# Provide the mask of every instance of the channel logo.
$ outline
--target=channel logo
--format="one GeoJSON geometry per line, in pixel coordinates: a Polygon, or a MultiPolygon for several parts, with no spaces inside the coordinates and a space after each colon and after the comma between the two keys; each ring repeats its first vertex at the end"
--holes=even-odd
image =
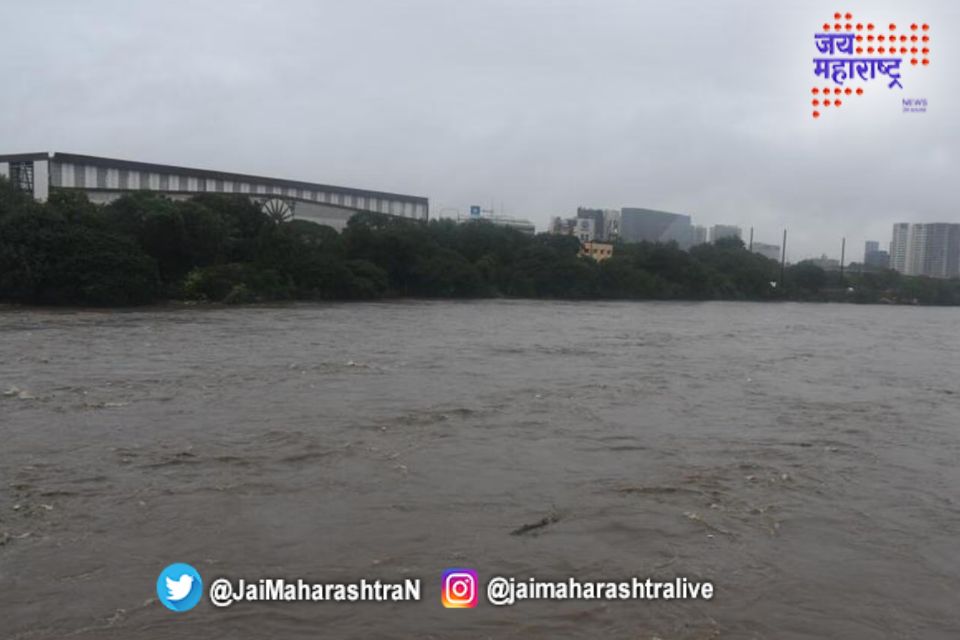
{"type": "Polygon", "coordinates": [[[478,600],[478,578],[476,570],[457,568],[444,570],[442,577],[442,603],[445,608],[473,608],[477,606],[478,600]]]}
{"type": "Polygon", "coordinates": [[[203,589],[202,580],[197,570],[189,564],[181,563],[175,563],[164,568],[157,579],[156,590],[160,602],[169,609],[180,612],[189,610],[196,606],[202,597],[203,589]]]}

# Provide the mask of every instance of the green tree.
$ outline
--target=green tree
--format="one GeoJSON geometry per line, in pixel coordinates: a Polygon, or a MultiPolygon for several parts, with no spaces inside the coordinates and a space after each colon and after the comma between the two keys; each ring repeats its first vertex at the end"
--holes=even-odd
{"type": "Polygon", "coordinates": [[[0,222],[0,299],[39,304],[58,303],[100,305],[127,305],[148,303],[157,297],[159,284],[156,263],[146,255],[129,239],[67,221],[52,213],[44,211],[39,213],[22,213],[5,216],[0,222]]]}
{"type": "Polygon", "coordinates": [[[796,288],[803,292],[811,294],[819,293],[821,289],[827,285],[828,279],[826,272],[820,267],[809,261],[801,261],[800,263],[790,266],[785,273],[787,285],[796,288]]]}
{"type": "Polygon", "coordinates": [[[7,178],[0,176],[0,218],[15,213],[35,213],[39,208],[30,195],[15,187],[7,178]]]}

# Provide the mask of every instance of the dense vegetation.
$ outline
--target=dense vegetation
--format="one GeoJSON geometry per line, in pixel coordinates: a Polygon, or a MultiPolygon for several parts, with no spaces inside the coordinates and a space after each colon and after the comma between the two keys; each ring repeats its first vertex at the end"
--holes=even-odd
{"type": "Polygon", "coordinates": [[[38,204],[0,178],[0,301],[42,304],[130,305],[177,298],[234,303],[268,300],[372,299],[403,296],[458,298],[499,296],[532,298],[607,299],[846,300],[960,304],[960,282],[904,277],[891,271],[840,276],[804,262],[786,268],[783,286],[773,286],[781,277],[778,263],[747,251],[738,239],[681,250],[675,246],[645,243],[617,245],[613,258],[601,263],[578,256],[579,243],[572,237],[543,235],[532,237],[484,222],[460,224],[445,220],[422,223],[373,214],[357,214],[342,233],[304,220],[275,221],[246,198],[209,194],[178,202],[148,193],[131,194],[105,206],[94,206],[79,192],[54,192],[47,203],[38,204]]]}

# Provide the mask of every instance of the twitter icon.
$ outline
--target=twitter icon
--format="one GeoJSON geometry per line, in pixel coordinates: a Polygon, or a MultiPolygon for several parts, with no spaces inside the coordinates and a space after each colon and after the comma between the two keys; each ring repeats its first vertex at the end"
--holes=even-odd
{"type": "Polygon", "coordinates": [[[174,563],[163,569],[157,580],[156,587],[158,598],[163,605],[174,611],[187,611],[195,607],[202,597],[203,589],[201,576],[195,568],[185,563],[174,563]]]}

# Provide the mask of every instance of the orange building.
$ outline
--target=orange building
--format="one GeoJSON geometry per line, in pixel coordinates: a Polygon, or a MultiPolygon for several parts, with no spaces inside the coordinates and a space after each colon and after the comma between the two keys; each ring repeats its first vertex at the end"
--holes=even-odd
{"type": "Polygon", "coordinates": [[[613,253],[613,244],[589,241],[581,243],[581,248],[578,255],[583,256],[588,256],[599,262],[612,257],[613,253]]]}

